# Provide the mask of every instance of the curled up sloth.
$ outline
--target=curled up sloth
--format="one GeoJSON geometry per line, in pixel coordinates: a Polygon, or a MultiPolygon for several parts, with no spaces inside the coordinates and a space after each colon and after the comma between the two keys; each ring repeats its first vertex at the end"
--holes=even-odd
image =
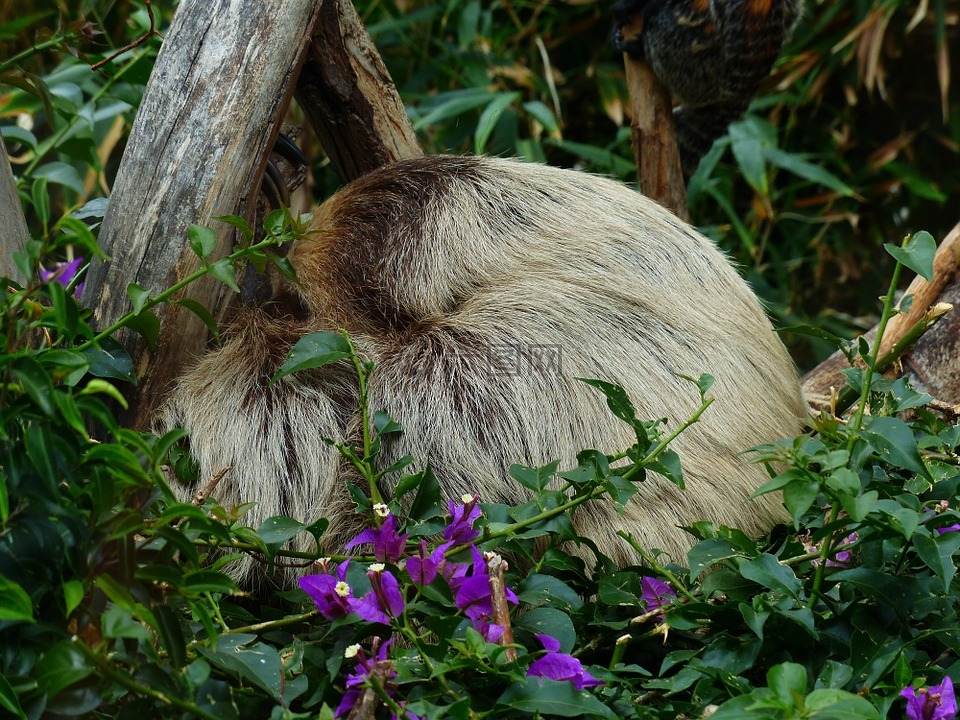
{"type": "MultiPolygon", "coordinates": [[[[446,497],[477,493],[482,501],[523,503],[526,491],[508,476],[510,464],[573,466],[580,449],[620,452],[635,441],[632,429],[611,414],[602,395],[575,378],[596,378],[623,386],[642,418],[666,417],[673,429],[699,407],[696,389],[677,375],[713,374],[715,404],[671,445],[681,458],[687,490],[650,474],[621,516],[610,501],[593,501],[575,511],[575,527],[619,564],[639,560],[615,531],[628,530],[644,547],[661,549],[680,562],[691,541],[679,527],[704,518],[760,535],[785,516],[779,497],[746,498],[767,476],[740,454],[747,447],[797,434],[806,410],[792,363],[755,296],[724,255],[708,240],[655,203],[619,183],[583,173],[501,159],[436,156],[389,165],[348,184],[317,209],[310,238],[295,244],[289,257],[298,275],[307,319],[278,319],[250,310],[227,331],[224,347],[201,358],[170,393],[161,422],[186,427],[203,485],[221,466],[232,468],[214,492],[221,504],[257,503],[247,519],[252,526],[275,514],[310,522],[325,516],[332,522],[322,540],[328,550],[340,549],[360,528],[344,483],[349,464],[324,439],[355,441],[360,437],[357,378],[344,363],[288,376],[271,386],[267,384],[299,337],[318,330],[347,329],[358,351],[376,364],[368,383],[369,405],[401,422],[405,432],[384,439],[383,468],[406,455],[430,463],[446,497]],[[519,363],[505,370],[489,361],[507,352],[519,363]]],[[[256,570],[249,563],[237,571],[250,583],[256,570]]]]}

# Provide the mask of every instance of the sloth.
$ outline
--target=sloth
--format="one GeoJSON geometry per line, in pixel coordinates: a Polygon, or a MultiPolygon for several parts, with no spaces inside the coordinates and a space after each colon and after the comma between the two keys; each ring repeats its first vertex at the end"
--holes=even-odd
{"type": "MultiPolygon", "coordinates": [[[[268,385],[294,343],[310,331],[347,329],[358,352],[375,364],[367,384],[370,411],[381,410],[402,424],[403,434],[385,436],[381,461],[385,468],[407,455],[430,465],[446,497],[478,494],[482,502],[525,503],[527,491],[508,476],[511,464],[573,466],[581,449],[621,452],[636,441],[632,428],[612,415],[602,395],[577,378],[594,378],[617,384],[628,393],[641,419],[665,418],[673,429],[699,408],[699,392],[683,375],[713,374],[715,403],[671,444],[683,465],[686,490],[651,473],[621,514],[609,500],[593,500],[574,511],[574,528],[621,566],[640,559],[616,531],[630,532],[640,545],[681,561],[692,540],[681,528],[700,519],[733,525],[757,537],[786,517],[779,497],[746,498],[767,478],[764,468],[744,460],[744,449],[797,434],[806,410],[794,366],[754,294],[715,245],[662,207],[618,182],[579,172],[495,158],[436,156],[400,162],[372,172],[343,187],[315,211],[309,238],[295,242],[288,257],[297,274],[306,317],[277,318],[253,309],[233,323],[221,348],[204,356],[175,385],[162,410],[161,425],[186,427],[203,484],[224,465],[231,469],[214,493],[224,506],[256,503],[247,519],[254,527],[264,518],[282,514],[308,523],[325,516],[331,523],[321,542],[325,551],[341,549],[363,522],[348,494],[349,463],[326,440],[358,443],[361,436],[358,381],[346,362],[294,374],[268,385]]],[[[249,563],[236,570],[244,581],[255,581],[257,570],[249,563]]]]}

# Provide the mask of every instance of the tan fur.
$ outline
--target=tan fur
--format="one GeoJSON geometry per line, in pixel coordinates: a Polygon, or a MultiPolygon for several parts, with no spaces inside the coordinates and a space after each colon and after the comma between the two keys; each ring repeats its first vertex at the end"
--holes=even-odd
{"type": "Polygon", "coordinates": [[[792,363],[752,292],[713,244],[657,205],[617,182],[576,172],[492,158],[434,157],[399,163],[352,182],[320,207],[313,222],[317,237],[290,251],[312,318],[301,324],[265,320],[256,314],[239,323],[227,345],[202,359],[175,389],[164,412],[164,424],[186,426],[204,479],[226,464],[234,468],[215,493],[224,505],[256,501],[250,522],[282,513],[309,522],[323,515],[333,520],[327,544],[338,547],[358,528],[343,485],[344,465],[323,439],[357,438],[357,390],[350,370],[338,366],[291,376],[268,390],[266,382],[291,344],[308,331],[345,327],[360,351],[377,364],[368,386],[371,409],[383,409],[405,427],[403,435],[385,445],[384,466],[405,455],[430,462],[447,496],[478,492],[483,501],[522,502],[526,492],[507,475],[513,462],[537,465],[559,459],[563,468],[573,466],[577,451],[591,447],[614,453],[632,444],[632,430],[612,415],[599,393],[574,378],[600,378],[623,386],[643,419],[668,418],[673,429],[698,407],[697,390],[675,374],[713,373],[715,404],[672,445],[680,456],[688,486],[684,493],[660,477],[649,477],[622,516],[605,500],[578,511],[577,528],[620,564],[637,558],[615,534],[618,528],[633,533],[644,547],[661,549],[680,562],[690,542],[679,526],[702,518],[735,525],[755,535],[784,517],[778,498],[745,499],[766,477],[763,469],[745,462],[741,450],[797,433],[805,408],[792,363]]]}

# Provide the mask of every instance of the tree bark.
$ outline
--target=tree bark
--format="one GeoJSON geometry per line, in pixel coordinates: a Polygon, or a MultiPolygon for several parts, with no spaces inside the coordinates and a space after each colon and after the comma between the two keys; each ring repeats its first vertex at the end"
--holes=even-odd
{"type": "MultiPolygon", "coordinates": [[[[635,155],[641,192],[648,197],[655,200],[686,222],[690,222],[685,184],[682,172],[672,110],[672,101],[665,87],[661,84],[645,61],[624,54],[625,66],[631,111],[632,144],[635,155]]],[[[638,18],[622,29],[624,40],[629,40],[639,36],[642,30],[642,18],[638,18]]]]}
{"type": "Polygon", "coordinates": [[[324,0],[297,87],[297,101],[309,120],[334,169],[342,181],[347,182],[377,168],[406,158],[419,157],[424,154],[392,79],[350,0],[324,0]]]}
{"type": "Polygon", "coordinates": [[[0,235],[0,275],[22,283],[28,280],[19,271],[13,261],[13,253],[22,250],[29,236],[16,184],[2,138],[0,136],[0,227],[3,231],[0,235]]]}
{"type": "MultiPolygon", "coordinates": [[[[94,320],[103,328],[131,309],[124,289],[133,281],[154,295],[184,277],[200,266],[186,239],[190,224],[212,225],[221,238],[214,260],[233,244],[232,228],[212,220],[218,215],[237,214],[243,200],[256,188],[292,89],[318,10],[316,0],[184,0],[177,10],[147,86],[120,167],[99,240],[113,261],[90,268],[82,300],[95,306],[94,320]]],[[[188,362],[205,348],[209,331],[199,319],[178,305],[157,306],[161,324],[159,341],[151,354],[139,337],[125,330],[117,335],[132,355],[140,384],[122,421],[127,426],[145,430],[162,393],[188,362]]],[[[209,277],[188,287],[186,296],[215,311],[223,309],[228,289],[209,277]]]]}

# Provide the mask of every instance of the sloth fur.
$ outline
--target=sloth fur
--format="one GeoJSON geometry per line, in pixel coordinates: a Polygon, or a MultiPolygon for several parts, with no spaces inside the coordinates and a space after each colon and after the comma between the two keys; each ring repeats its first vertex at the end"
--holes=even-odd
{"type": "MultiPolygon", "coordinates": [[[[679,526],[704,518],[760,535],[785,516],[778,497],[745,500],[767,477],[740,454],[745,448],[798,433],[805,408],[794,367],[753,293],[720,251],[709,241],[655,203],[617,182],[583,173],[495,158],[437,156],[401,162],[371,173],[344,187],[316,210],[311,239],[294,244],[289,257],[299,276],[307,320],[277,320],[254,310],[235,324],[222,348],[205,356],[179,381],[163,411],[162,424],[187,428],[203,485],[220,467],[232,468],[213,494],[226,506],[254,502],[250,525],[277,514],[309,522],[325,516],[332,522],[323,540],[327,550],[339,549],[360,528],[344,483],[349,466],[324,439],[359,441],[358,391],[353,370],[344,363],[286,377],[270,389],[267,384],[296,340],[312,331],[346,328],[359,352],[376,364],[368,384],[370,410],[383,410],[404,426],[404,433],[384,439],[383,468],[406,455],[431,465],[447,497],[478,493],[482,501],[523,503],[526,491],[507,475],[510,464],[573,466],[579,450],[623,451],[634,441],[632,429],[612,415],[600,393],[575,378],[597,378],[623,386],[643,419],[668,418],[673,429],[699,407],[696,388],[676,375],[713,374],[715,404],[671,445],[681,458],[687,487],[685,492],[659,476],[649,476],[622,515],[605,499],[577,510],[574,525],[619,564],[639,559],[615,531],[627,530],[646,548],[659,548],[678,561],[691,543],[679,526]]],[[[251,581],[249,564],[237,571],[251,581]]]]}

